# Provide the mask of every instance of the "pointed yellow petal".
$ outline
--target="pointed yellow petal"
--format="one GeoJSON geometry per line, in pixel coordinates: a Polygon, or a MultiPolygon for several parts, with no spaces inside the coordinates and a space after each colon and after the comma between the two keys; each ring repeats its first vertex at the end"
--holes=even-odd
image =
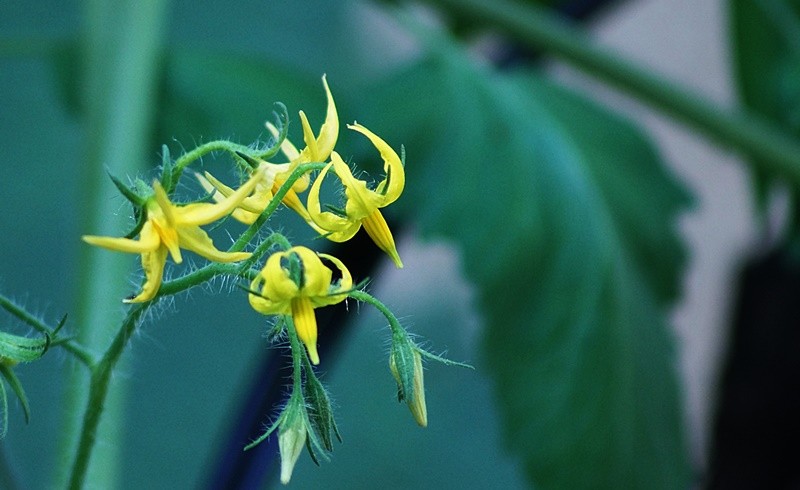
{"type": "Polygon", "coordinates": [[[158,180],[155,180],[152,186],[154,191],[155,201],[160,209],[167,223],[168,227],[172,227],[176,226],[176,222],[174,212],[175,206],[169,199],[168,195],[158,180]]]}
{"type": "Polygon", "coordinates": [[[252,253],[242,252],[224,252],[219,250],[214,246],[212,241],[205,231],[198,227],[194,226],[183,226],[178,231],[179,240],[182,247],[206,258],[212,261],[221,262],[233,262],[243,260],[250,257],[252,253]]]}
{"type": "Polygon", "coordinates": [[[380,207],[383,207],[395,201],[401,194],[404,188],[405,181],[404,168],[401,160],[395,151],[382,139],[360,124],[347,125],[349,129],[359,132],[365,135],[379,151],[384,162],[384,170],[387,176],[378,186],[378,190],[383,196],[383,202],[380,207]]]}
{"type": "Polygon", "coordinates": [[[291,301],[292,318],[298,337],[305,345],[309,355],[311,362],[315,365],[319,364],[319,356],[317,350],[317,326],[313,307],[309,299],[304,297],[296,298],[291,301]]]}
{"type": "Polygon", "coordinates": [[[364,228],[367,233],[378,247],[389,255],[395,264],[397,268],[403,268],[403,264],[396,249],[394,240],[390,230],[383,216],[380,211],[376,209],[375,211],[362,221],[364,228]]]}
{"type": "Polygon", "coordinates": [[[82,236],[82,240],[89,244],[116,251],[131,253],[144,253],[151,252],[157,249],[160,244],[160,240],[157,234],[152,233],[152,225],[148,220],[143,227],[139,240],[134,240],[126,238],[120,238],[99,236],[87,235],[82,236]]]}
{"type": "Polygon", "coordinates": [[[320,127],[319,136],[315,139],[304,113],[301,111],[300,115],[303,126],[304,134],[304,139],[307,145],[298,158],[303,162],[323,162],[327,160],[334,148],[338,138],[339,126],[338,115],[334,100],[325,76],[322,77],[323,83],[325,88],[327,99],[327,110],[325,123],[320,127]]]}
{"type": "Polygon", "coordinates": [[[132,298],[122,300],[126,303],[139,303],[149,301],[155,297],[160,287],[162,281],[162,277],[168,251],[166,247],[160,247],[155,251],[142,254],[141,261],[145,274],[146,279],[141,292],[136,296],[132,298]]]}
{"type": "Polygon", "coordinates": [[[301,110],[299,114],[303,131],[303,136],[306,147],[301,153],[302,157],[298,157],[297,161],[308,162],[317,161],[316,157],[318,154],[317,141],[311,128],[305,113],[301,110]]]}
{"type": "Polygon", "coordinates": [[[195,176],[205,191],[211,194],[213,199],[217,202],[219,202],[226,197],[233,193],[233,189],[227,186],[208,172],[204,172],[204,176],[199,173],[195,173],[195,176]]]}
{"type": "Polygon", "coordinates": [[[243,184],[240,188],[216,204],[204,203],[197,203],[193,205],[181,207],[174,207],[176,218],[182,225],[204,225],[220,219],[230,214],[240,205],[242,201],[252,193],[255,187],[264,174],[264,170],[259,168],[247,182],[243,184]]]}

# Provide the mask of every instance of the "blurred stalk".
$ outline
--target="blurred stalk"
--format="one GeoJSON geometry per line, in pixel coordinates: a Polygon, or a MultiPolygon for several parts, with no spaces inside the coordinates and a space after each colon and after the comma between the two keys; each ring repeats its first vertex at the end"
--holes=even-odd
{"type": "MultiPolygon", "coordinates": [[[[167,0],[140,2],[132,0],[87,0],[84,5],[86,21],[83,40],[84,82],[82,96],[86,130],[86,155],[81,169],[79,213],[81,232],[102,235],[117,235],[128,225],[126,205],[107,176],[106,169],[123,178],[140,173],[153,150],[149,147],[155,108],[158,66],[167,10],[167,0]]],[[[78,293],[71,316],[81,343],[97,353],[105,351],[122,320],[124,311],[121,299],[132,289],[128,281],[132,264],[128,255],[109,252],[81,244],[80,249],[77,288],[78,293]]],[[[94,488],[117,488],[119,484],[123,431],[124,377],[116,377],[110,390],[97,436],[104,446],[92,458],[87,479],[94,488]]],[[[75,369],[68,385],[65,422],[60,443],[59,473],[57,487],[63,488],[73,459],[88,392],[86,371],[75,369]]]]}
{"type": "Polygon", "coordinates": [[[645,103],[704,133],[707,137],[724,146],[735,148],[751,158],[751,164],[764,166],[763,170],[780,175],[796,186],[800,186],[800,143],[781,128],[756,115],[734,110],[725,110],[690,92],[683,87],[653,74],[594,45],[584,32],[553,13],[530,2],[523,4],[507,0],[424,0],[429,4],[437,6],[454,16],[478,19],[483,23],[493,25],[519,43],[533,49],[542,50],[565,61],[645,103]]]}

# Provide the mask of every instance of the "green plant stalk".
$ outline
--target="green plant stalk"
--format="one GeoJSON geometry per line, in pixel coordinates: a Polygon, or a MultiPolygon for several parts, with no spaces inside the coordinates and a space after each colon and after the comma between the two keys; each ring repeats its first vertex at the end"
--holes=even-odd
{"type": "Polygon", "coordinates": [[[584,32],[544,9],[529,2],[524,5],[507,0],[425,0],[429,4],[440,7],[454,15],[470,17],[495,26],[522,44],[531,48],[543,50],[566,61],[631,96],[702,132],[709,138],[722,146],[735,148],[750,158],[749,163],[781,176],[794,185],[800,186],[800,142],[781,129],[760,116],[738,110],[722,109],[675,83],[668,81],[616,56],[607,50],[594,46],[584,32]]]}
{"type": "Polygon", "coordinates": [[[97,431],[107,400],[111,377],[125,347],[135,331],[139,320],[150,304],[146,303],[134,306],[129,311],[121,328],[113,340],[109,348],[99,362],[92,367],[89,396],[83,419],[83,424],[78,446],[71,472],[68,488],[73,489],[81,489],[84,485],[93,447],[97,437],[97,431]]]}
{"type": "MultiPolygon", "coordinates": [[[[157,64],[167,8],[167,0],[140,3],[132,1],[86,0],[84,7],[86,20],[83,46],[87,70],[83,96],[86,118],[87,149],[81,177],[81,229],[100,234],[115,234],[124,223],[108,218],[107,207],[116,197],[114,186],[108,180],[105,169],[107,165],[115,174],[137,174],[145,165],[154,110],[157,64]]],[[[127,276],[131,262],[129,257],[104,252],[81,245],[76,290],[80,292],[72,311],[79,343],[91,352],[104,352],[114,334],[113,328],[122,320],[120,301],[125,283],[119,279],[127,276]]],[[[117,486],[121,463],[124,383],[116,383],[110,397],[105,402],[105,417],[99,430],[103,438],[115,442],[92,461],[88,478],[96,488],[113,488],[117,486]]],[[[73,372],[67,386],[66,418],[61,430],[58,469],[54,486],[63,488],[77,444],[81,410],[88,396],[97,396],[96,392],[87,392],[83,372],[73,372]]]]}

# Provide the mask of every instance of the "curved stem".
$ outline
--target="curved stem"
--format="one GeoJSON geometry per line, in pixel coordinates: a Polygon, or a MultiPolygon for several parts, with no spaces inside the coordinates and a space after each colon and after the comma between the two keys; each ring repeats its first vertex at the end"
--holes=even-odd
{"type": "Polygon", "coordinates": [[[616,88],[697,129],[719,144],[737,149],[752,159],[750,163],[782,176],[796,185],[800,185],[800,143],[776,125],[757,115],[736,110],[725,110],[690,92],[686,88],[666,80],[614,55],[607,50],[594,46],[584,32],[545,10],[530,3],[521,4],[506,0],[483,1],[479,0],[425,0],[430,4],[440,6],[456,15],[466,15],[498,27],[519,42],[532,48],[541,49],[568,62],[616,88]]]}

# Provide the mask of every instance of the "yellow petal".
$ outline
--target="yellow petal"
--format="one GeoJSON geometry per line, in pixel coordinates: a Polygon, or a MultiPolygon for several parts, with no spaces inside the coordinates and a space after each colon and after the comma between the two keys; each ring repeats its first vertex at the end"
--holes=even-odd
{"type": "Polygon", "coordinates": [[[170,201],[166,192],[158,180],[155,180],[152,187],[154,191],[155,202],[160,210],[166,222],[166,226],[171,228],[176,226],[176,217],[174,214],[175,205],[170,201]]]}
{"type": "Polygon", "coordinates": [[[229,190],[231,194],[234,190],[227,187],[207,172],[205,172],[205,176],[195,172],[195,177],[207,193],[211,194],[212,198],[217,202],[221,201],[228,194],[224,193],[229,190]]]}
{"type": "Polygon", "coordinates": [[[177,228],[169,225],[160,207],[154,207],[149,210],[148,224],[151,224],[150,232],[143,227],[140,239],[146,234],[151,233],[157,235],[162,247],[166,247],[175,262],[179,264],[182,262],[182,258],[177,228]]]}
{"type": "Polygon", "coordinates": [[[352,275],[343,263],[336,257],[326,254],[319,254],[320,257],[323,257],[332,262],[340,272],[342,276],[337,287],[333,288],[329,283],[329,290],[327,295],[311,298],[314,306],[324,306],[339,303],[347,298],[347,293],[352,289],[353,285],[352,275]],[[335,294],[339,292],[345,292],[342,294],[335,294]]]}
{"type": "Polygon", "coordinates": [[[198,227],[194,226],[185,226],[178,229],[179,240],[182,247],[206,258],[212,261],[221,262],[233,262],[243,260],[250,257],[252,253],[242,252],[224,252],[219,250],[214,246],[212,241],[205,231],[198,227]]]}
{"type": "Polygon", "coordinates": [[[144,224],[139,240],[135,240],[126,238],[122,238],[86,235],[82,236],[82,240],[90,244],[112,250],[130,253],[145,253],[155,251],[160,245],[160,239],[157,234],[152,232],[152,225],[149,221],[144,224]]]}
{"type": "Polygon", "coordinates": [[[146,279],[141,292],[133,298],[122,300],[126,303],[139,303],[149,301],[155,297],[160,287],[167,254],[167,248],[162,246],[155,251],[142,254],[141,261],[145,274],[146,279]]]}
{"type": "Polygon", "coordinates": [[[261,286],[264,280],[263,275],[259,275],[251,282],[250,289],[253,293],[248,294],[248,299],[250,304],[253,309],[265,315],[280,314],[291,315],[291,304],[290,300],[280,301],[275,301],[262,295],[261,286]]]}
{"type": "Polygon", "coordinates": [[[384,162],[384,170],[387,176],[378,186],[378,192],[384,196],[384,200],[380,207],[383,207],[395,201],[401,194],[404,188],[405,181],[404,168],[401,160],[395,151],[382,139],[360,124],[347,125],[349,129],[359,132],[365,135],[379,151],[384,162]]]}
{"type": "Polygon", "coordinates": [[[319,136],[315,139],[304,113],[301,111],[300,115],[304,133],[304,139],[307,146],[300,154],[298,158],[302,163],[313,162],[322,162],[326,161],[333,150],[336,144],[338,138],[339,126],[338,115],[334,100],[325,75],[322,79],[325,88],[327,99],[327,110],[325,123],[320,127],[319,136]]]}
{"type": "Polygon", "coordinates": [[[327,295],[332,276],[332,271],[324,265],[317,254],[313,251],[305,247],[299,246],[290,249],[287,253],[296,253],[299,257],[302,263],[303,269],[303,286],[299,294],[308,297],[327,295]]]}
{"type": "Polygon", "coordinates": [[[301,297],[293,299],[291,303],[292,311],[292,318],[298,337],[305,345],[309,355],[311,362],[315,365],[319,364],[319,356],[317,350],[317,326],[313,306],[308,298],[301,297]]]}
{"type": "Polygon", "coordinates": [[[331,158],[336,173],[345,187],[345,193],[347,200],[345,209],[347,214],[347,219],[351,221],[360,220],[369,215],[383,205],[384,197],[376,192],[369,189],[366,182],[355,178],[348,166],[335,151],[331,158]]]}
{"type": "Polygon", "coordinates": [[[273,301],[278,302],[287,301],[300,295],[298,286],[289,276],[287,271],[282,266],[281,259],[288,256],[288,250],[287,252],[275,253],[268,258],[264,268],[261,273],[265,283],[262,291],[264,296],[273,301]]]}
{"type": "Polygon", "coordinates": [[[404,268],[396,248],[394,240],[390,230],[383,216],[380,211],[376,210],[362,221],[365,230],[377,246],[391,257],[397,268],[404,268]]]}
{"type": "Polygon", "coordinates": [[[264,176],[264,170],[260,168],[241,187],[231,194],[215,204],[205,203],[197,203],[182,207],[177,207],[173,205],[173,210],[176,214],[176,218],[181,224],[190,225],[202,225],[210,223],[230,214],[240,205],[242,201],[252,193],[259,181],[264,176]]]}
{"type": "Polygon", "coordinates": [[[320,173],[313,184],[308,195],[307,206],[307,210],[313,222],[322,229],[328,231],[339,231],[349,227],[353,224],[347,218],[339,216],[327,211],[322,212],[319,197],[322,183],[333,163],[329,163],[320,173]]]}

